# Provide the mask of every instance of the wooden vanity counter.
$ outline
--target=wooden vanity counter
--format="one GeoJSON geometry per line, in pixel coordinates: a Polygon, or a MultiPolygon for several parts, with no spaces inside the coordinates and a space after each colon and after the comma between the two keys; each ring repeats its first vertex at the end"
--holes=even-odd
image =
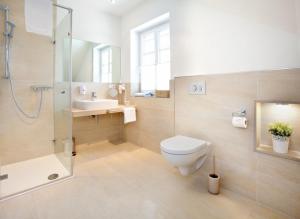
{"type": "Polygon", "coordinates": [[[73,108],[72,111],[72,115],[74,118],[79,117],[91,116],[100,115],[115,113],[120,113],[124,112],[124,108],[127,107],[136,107],[131,105],[127,106],[123,105],[119,105],[116,107],[105,109],[94,109],[84,110],[73,108]]]}

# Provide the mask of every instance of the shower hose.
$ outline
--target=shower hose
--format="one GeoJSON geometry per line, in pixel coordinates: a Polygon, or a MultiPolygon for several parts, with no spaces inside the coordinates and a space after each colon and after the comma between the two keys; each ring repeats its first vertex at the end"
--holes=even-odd
{"type": "Polygon", "coordinates": [[[6,64],[8,72],[8,77],[10,85],[11,95],[12,93],[12,98],[18,110],[26,117],[30,119],[35,119],[39,118],[41,111],[43,100],[43,89],[40,89],[40,96],[39,101],[36,112],[32,114],[30,113],[25,112],[25,111],[21,106],[17,100],[15,92],[15,90],[11,73],[10,68],[10,47],[11,41],[9,37],[8,41],[8,45],[6,49],[7,49],[8,58],[5,64],[6,64]]]}

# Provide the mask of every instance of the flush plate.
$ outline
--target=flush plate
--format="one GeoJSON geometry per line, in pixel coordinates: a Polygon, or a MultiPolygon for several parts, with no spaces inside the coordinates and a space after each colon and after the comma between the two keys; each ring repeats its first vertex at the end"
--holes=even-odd
{"type": "Polygon", "coordinates": [[[198,82],[194,82],[190,84],[189,89],[189,94],[194,95],[205,95],[206,93],[206,83],[205,81],[202,81],[198,82]]]}

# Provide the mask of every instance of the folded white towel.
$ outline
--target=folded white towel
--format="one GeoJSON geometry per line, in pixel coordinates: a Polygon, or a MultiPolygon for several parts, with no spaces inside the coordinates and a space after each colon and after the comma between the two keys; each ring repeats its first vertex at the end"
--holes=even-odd
{"type": "Polygon", "coordinates": [[[124,110],[124,123],[126,124],[131,122],[135,122],[136,120],[136,109],[133,107],[125,107],[124,110]]]}
{"type": "Polygon", "coordinates": [[[50,0],[25,0],[25,24],[27,32],[30,32],[42,35],[51,36],[52,36],[52,1],[50,0]]]}

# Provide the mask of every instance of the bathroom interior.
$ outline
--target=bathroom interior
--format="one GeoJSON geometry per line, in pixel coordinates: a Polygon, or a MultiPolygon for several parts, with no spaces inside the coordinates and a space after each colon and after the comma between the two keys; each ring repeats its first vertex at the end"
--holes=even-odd
{"type": "Polygon", "coordinates": [[[52,0],[0,0],[0,69],[0,219],[121,218],[223,219],[233,218],[242,219],[300,219],[300,0],[222,0],[52,0]]]}

